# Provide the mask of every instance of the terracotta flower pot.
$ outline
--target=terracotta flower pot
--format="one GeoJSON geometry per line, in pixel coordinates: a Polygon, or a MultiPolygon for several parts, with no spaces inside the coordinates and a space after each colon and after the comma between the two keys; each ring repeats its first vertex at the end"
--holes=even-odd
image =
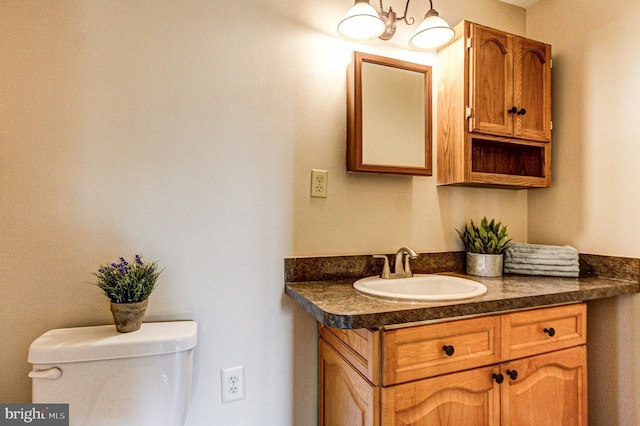
{"type": "Polygon", "coordinates": [[[137,331],[140,327],[148,305],[148,298],[140,302],[126,303],[115,303],[111,302],[111,309],[116,327],[117,332],[124,333],[137,331]]]}

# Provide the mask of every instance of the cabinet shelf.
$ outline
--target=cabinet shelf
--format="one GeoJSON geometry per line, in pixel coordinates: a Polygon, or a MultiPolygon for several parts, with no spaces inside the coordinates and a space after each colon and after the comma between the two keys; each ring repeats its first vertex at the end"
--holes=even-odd
{"type": "Polygon", "coordinates": [[[544,146],[534,146],[500,142],[476,138],[472,138],[471,163],[472,172],[491,173],[518,176],[536,177],[541,178],[545,176],[544,168],[545,164],[545,154],[544,146]]]}

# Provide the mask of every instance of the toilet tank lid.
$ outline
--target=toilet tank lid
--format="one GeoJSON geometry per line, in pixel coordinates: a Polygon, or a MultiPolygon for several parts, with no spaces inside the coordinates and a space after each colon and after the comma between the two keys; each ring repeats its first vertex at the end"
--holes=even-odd
{"type": "Polygon", "coordinates": [[[30,346],[28,356],[28,362],[35,364],[51,364],[126,358],[159,355],[184,351],[194,348],[197,342],[197,323],[193,321],[174,321],[169,322],[143,323],[138,331],[127,333],[118,333],[113,325],[57,329],[48,331],[34,341],[30,346]]]}

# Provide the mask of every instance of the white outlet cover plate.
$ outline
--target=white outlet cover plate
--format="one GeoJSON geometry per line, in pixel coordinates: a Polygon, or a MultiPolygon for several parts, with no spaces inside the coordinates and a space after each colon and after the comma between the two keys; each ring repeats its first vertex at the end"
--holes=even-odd
{"type": "Polygon", "coordinates": [[[240,366],[236,367],[221,369],[221,382],[222,402],[226,403],[243,399],[245,398],[245,370],[244,366],[240,366]]]}
{"type": "Polygon", "coordinates": [[[311,197],[320,198],[327,198],[328,176],[328,171],[324,170],[312,169],[311,178],[311,184],[310,193],[311,197]]]}

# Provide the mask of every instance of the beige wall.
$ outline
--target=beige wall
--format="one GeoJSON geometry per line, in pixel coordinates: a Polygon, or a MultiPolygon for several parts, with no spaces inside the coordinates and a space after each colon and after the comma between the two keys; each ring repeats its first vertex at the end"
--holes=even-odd
{"type": "MultiPolygon", "coordinates": [[[[640,254],[640,235],[638,228],[640,169],[640,132],[637,102],[640,97],[640,57],[637,53],[637,42],[640,37],[640,3],[636,0],[627,0],[604,3],[593,0],[542,0],[527,11],[527,35],[553,44],[554,63],[554,140],[553,187],[548,191],[532,191],[529,196],[529,241],[534,242],[572,244],[582,252],[639,258],[640,254]]],[[[634,295],[601,301],[589,305],[589,336],[588,351],[589,363],[590,425],[640,425],[640,362],[637,355],[640,344],[640,296],[634,295]]]]}
{"type": "MultiPolygon", "coordinates": [[[[4,0],[0,17],[0,283],[0,359],[0,402],[26,402],[30,397],[28,346],[39,334],[53,328],[110,323],[107,300],[87,283],[98,264],[140,252],[150,260],[158,258],[165,269],[149,306],[148,319],[196,319],[200,327],[189,425],[218,424],[306,425],[315,423],[315,331],[312,319],[283,294],[282,265],[284,256],[392,251],[405,244],[426,252],[461,249],[453,230],[472,217],[494,216],[506,221],[516,239],[527,239],[527,191],[436,188],[435,179],[345,173],[345,68],[354,49],[433,64],[434,54],[419,54],[385,43],[353,44],[336,38],[335,24],[352,2],[347,0],[289,2],[285,0],[224,2],[198,1],[29,2],[4,0]],[[247,399],[240,402],[221,405],[219,369],[237,365],[246,365],[247,399]],[[309,199],[310,168],[329,170],[328,199],[309,199]]],[[[493,0],[456,0],[436,5],[451,25],[463,18],[522,34],[526,31],[524,10],[493,0]]],[[[416,2],[409,11],[418,19],[425,11],[425,3],[416,2]]],[[[393,0],[394,9],[402,10],[402,2],[393,0]]],[[[399,38],[408,39],[402,23],[399,38]]]]}

